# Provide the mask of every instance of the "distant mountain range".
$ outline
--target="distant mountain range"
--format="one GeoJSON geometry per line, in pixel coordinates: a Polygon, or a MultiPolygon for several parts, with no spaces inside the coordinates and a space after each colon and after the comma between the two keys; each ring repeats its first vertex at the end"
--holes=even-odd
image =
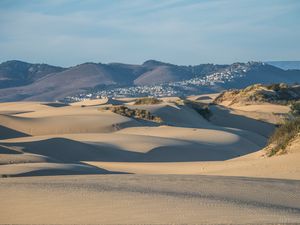
{"type": "Polygon", "coordinates": [[[300,82],[300,70],[285,70],[266,63],[257,62],[241,63],[236,63],[229,65],[203,64],[192,66],[180,66],[153,60],[149,60],[140,65],[134,65],[118,63],[111,63],[107,64],[97,63],[85,63],[69,68],[65,68],[43,64],[33,64],[14,60],[0,63],[0,101],[13,101],[30,100],[49,101],[67,99],[73,99],[89,97],[109,96],[113,97],[122,96],[141,96],[146,95],[163,96],[196,94],[219,91],[230,88],[240,88],[245,87],[254,83],[262,83],[266,84],[283,82],[288,83],[300,82]]]}

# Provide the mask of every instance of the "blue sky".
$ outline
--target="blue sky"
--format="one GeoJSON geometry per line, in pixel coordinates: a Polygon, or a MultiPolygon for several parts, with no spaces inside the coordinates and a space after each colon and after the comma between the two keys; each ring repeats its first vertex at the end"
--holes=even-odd
{"type": "Polygon", "coordinates": [[[177,64],[224,63],[240,62],[254,60],[262,61],[271,60],[300,60],[300,0],[168,0],[44,0],[0,0],[0,61],[16,59],[32,62],[40,62],[64,66],[69,66],[89,61],[106,63],[111,62],[119,62],[139,64],[148,59],[154,59],[177,64]]]}

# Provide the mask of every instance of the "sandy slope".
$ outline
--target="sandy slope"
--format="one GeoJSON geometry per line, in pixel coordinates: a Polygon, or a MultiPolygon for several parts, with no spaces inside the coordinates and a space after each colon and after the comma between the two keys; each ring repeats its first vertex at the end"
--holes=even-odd
{"type": "Polygon", "coordinates": [[[259,157],[256,156],[248,159],[241,157],[233,160],[213,162],[193,162],[159,163],[139,163],[117,162],[87,162],[88,164],[100,167],[112,171],[120,171],[141,174],[195,174],[214,175],[233,176],[256,177],[264,177],[286,179],[291,179],[300,180],[300,152],[297,153],[277,156],[271,158],[259,157]]]}
{"type": "Polygon", "coordinates": [[[229,108],[232,113],[242,116],[246,116],[246,117],[274,124],[281,124],[286,117],[286,114],[290,111],[290,107],[288,106],[271,104],[267,103],[256,104],[242,105],[235,104],[233,105],[227,106],[226,102],[221,104],[223,106],[227,109],[229,108]]]}
{"type": "Polygon", "coordinates": [[[66,107],[65,109],[60,108],[58,109],[50,109],[14,115],[0,115],[1,126],[27,134],[36,136],[41,135],[52,134],[79,133],[110,132],[116,130],[116,123],[119,127],[126,126],[139,126],[138,122],[126,117],[121,116],[110,112],[100,112],[95,108],[83,110],[79,108],[66,107]]]}
{"type": "Polygon", "coordinates": [[[2,207],[0,211],[0,223],[37,224],[164,224],[264,224],[298,223],[300,219],[300,210],[299,206],[300,196],[300,185],[299,181],[223,177],[163,175],[158,176],[134,175],[95,175],[91,176],[73,176],[35,177],[0,179],[0,196],[2,207]]]}

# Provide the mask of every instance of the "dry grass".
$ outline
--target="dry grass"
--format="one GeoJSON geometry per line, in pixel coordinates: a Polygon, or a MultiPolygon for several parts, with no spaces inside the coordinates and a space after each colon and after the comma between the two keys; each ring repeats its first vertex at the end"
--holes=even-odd
{"type": "Polygon", "coordinates": [[[300,116],[300,101],[295,101],[297,102],[292,102],[290,107],[291,109],[291,114],[295,116],[300,116]]]}
{"type": "Polygon", "coordinates": [[[300,130],[300,117],[297,117],[294,119],[286,122],[276,129],[272,136],[270,137],[269,142],[269,143],[271,147],[268,152],[268,156],[272,156],[281,153],[286,153],[286,148],[291,141],[299,134],[300,130]]]}
{"type": "Polygon", "coordinates": [[[230,105],[240,103],[244,104],[256,102],[257,103],[268,103],[284,105],[288,105],[295,101],[300,99],[300,85],[289,85],[282,83],[279,84],[273,84],[269,85],[255,84],[239,90],[233,90],[225,91],[218,96],[214,101],[215,105],[221,103],[225,101],[231,101],[230,105]]]}

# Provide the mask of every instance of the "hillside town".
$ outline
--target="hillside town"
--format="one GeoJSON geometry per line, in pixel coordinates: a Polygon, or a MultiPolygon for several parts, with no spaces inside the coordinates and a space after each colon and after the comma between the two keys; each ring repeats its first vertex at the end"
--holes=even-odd
{"type": "Polygon", "coordinates": [[[152,85],[132,86],[126,87],[108,88],[96,90],[89,91],[73,96],[69,96],[64,99],[65,102],[74,102],[81,101],[85,99],[94,99],[107,97],[111,98],[130,97],[143,97],[147,96],[158,97],[183,96],[194,94],[198,94],[199,92],[204,93],[208,92],[208,88],[213,86],[217,84],[230,82],[237,78],[243,77],[250,69],[254,69],[259,66],[264,64],[261,62],[250,62],[246,63],[237,63],[233,64],[229,67],[217,72],[203,76],[197,76],[191,79],[174,82],[170,82],[161,84],[152,85]]]}

